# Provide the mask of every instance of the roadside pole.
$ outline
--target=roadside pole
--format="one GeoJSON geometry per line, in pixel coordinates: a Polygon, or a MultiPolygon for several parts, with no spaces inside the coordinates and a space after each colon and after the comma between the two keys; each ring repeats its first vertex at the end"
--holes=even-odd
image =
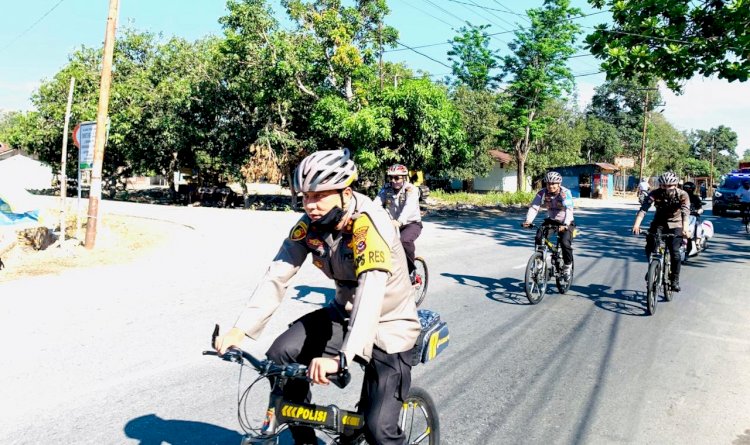
{"type": "Polygon", "coordinates": [[[111,82],[111,76],[116,27],[119,8],[119,0],[110,0],[105,36],[100,86],[100,94],[96,121],[97,123],[95,141],[94,156],[89,197],[89,202],[85,244],[86,249],[94,249],[99,221],[99,203],[101,199],[102,187],[102,171],[104,152],[104,148],[107,132],[106,126],[111,82]]]}
{"type": "Polygon", "coordinates": [[[64,123],[61,162],[61,172],[60,176],[61,184],[60,189],[61,205],[60,228],[60,243],[64,245],[65,239],[67,210],[67,176],[66,172],[67,164],[67,155],[68,133],[74,88],[75,78],[71,76],[69,92],[64,123]]]}

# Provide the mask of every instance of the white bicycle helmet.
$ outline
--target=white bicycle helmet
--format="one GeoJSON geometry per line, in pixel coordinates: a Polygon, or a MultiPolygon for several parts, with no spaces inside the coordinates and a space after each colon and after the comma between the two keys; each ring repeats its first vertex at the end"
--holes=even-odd
{"type": "Polygon", "coordinates": [[[403,165],[399,164],[395,164],[388,168],[387,175],[390,176],[407,176],[408,174],[408,168],[403,165]]]}
{"type": "Polygon", "coordinates": [[[659,176],[658,181],[660,185],[677,185],[679,181],[678,177],[675,173],[671,172],[666,172],[659,176]]]}
{"type": "Polygon", "coordinates": [[[302,192],[316,192],[334,190],[340,190],[350,186],[357,178],[357,168],[351,157],[350,149],[345,148],[342,150],[325,150],[316,152],[306,157],[295,170],[294,177],[294,185],[296,190],[302,192]]]}
{"type": "Polygon", "coordinates": [[[551,171],[546,174],[545,179],[546,183],[549,184],[556,184],[554,183],[560,184],[562,181],[562,176],[558,173],[554,171],[551,171]]]}

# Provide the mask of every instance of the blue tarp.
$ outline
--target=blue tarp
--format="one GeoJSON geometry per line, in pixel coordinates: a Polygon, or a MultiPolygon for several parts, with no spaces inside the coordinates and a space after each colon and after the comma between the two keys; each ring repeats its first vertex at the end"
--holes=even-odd
{"type": "Polygon", "coordinates": [[[19,214],[10,212],[10,208],[4,201],[0,200],[0,227],[27,225],[37,225],[39,218],[39,211],[35,210],[19,214]]]}
{"type": "Polygon", "coordinates": [[[25,190],[16,184],[4,181],[0,182],[0,228],[20,228],[33,227],[38,225],[39,217],[39,207],[33,196],[25,190]]]}

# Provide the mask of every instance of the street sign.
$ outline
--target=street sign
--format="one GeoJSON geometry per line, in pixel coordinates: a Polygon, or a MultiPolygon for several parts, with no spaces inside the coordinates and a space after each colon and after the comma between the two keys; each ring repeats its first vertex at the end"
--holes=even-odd
{"type": "Polygon", "coordinates": [[[635,162],[634,158],[628,157],[616,157],[615,156],[614,161],[615,166],[617,166],[621,168],[633,168],[635,164],[635,162]]]}
{"type": "Polygon", "coordinates": [[[92,121],[87,121],[76,126],[73,133],[73,140],[75,145],[80,148],[79,163],[79,168],[83,170],[92,168],[93,166],[94,149],[96,129],[96,123],[92,121]]]}

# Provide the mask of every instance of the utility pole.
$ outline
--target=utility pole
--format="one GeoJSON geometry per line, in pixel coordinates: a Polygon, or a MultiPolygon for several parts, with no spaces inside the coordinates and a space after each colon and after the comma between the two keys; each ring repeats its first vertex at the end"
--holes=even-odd
{"type": "Polygon", "coordinates": [[[379,73],[380,89],[383,89],[383,57],[382,34],[382,18],[378,24],[378,42],[380,51],[379,52],[379,73]]]}
{"type": "Polygon", "coordinates": [[[643,127],[642,140],[641,155],[640,153],[641,160],[640,165],[639,180],[643,178],[644,170],[645,166],[646,144],[647,121],[648,111],[649,94],[649,90],[646,90],[644,110],[643,127]]]}
{"type": "Polygon", "coordinates": [[[710,156],[710,162],[709,183],[709,188],[713,188],[714,166],[714,161],[715,141],[715,137],[716,136],[712,135],[711,149],[710,156]]]}
{"type": "Polygon", "coordinates": [[[111,80],[111,76],[116,26],[119,9],[119,0],[110,0],[105,36],[100,86],[100,94],[96,121],[97,125],[96,129],[92,173],[89,197],[89,202],[87,224],[85,239],[85,247],[90,250],[94,248],[97,234],[99,211],[102,189],[102,171],[104,152],[107,130],[107,119],[111,80]]]}
{"type": "Polygon", "coordinates": [[[72,105],[72,101],[74,89],[75,78],[71,77],[64,124],[61,160],[61,172],[60,176],[61,184],[60,189],[61,205],[60,228],[60,240],[63,244],[65,240],[66,224],[67,214],[66,216],[67,198],[67,176],[66,172],[67,164],[67,154],[68,132],[72,105]]]}

